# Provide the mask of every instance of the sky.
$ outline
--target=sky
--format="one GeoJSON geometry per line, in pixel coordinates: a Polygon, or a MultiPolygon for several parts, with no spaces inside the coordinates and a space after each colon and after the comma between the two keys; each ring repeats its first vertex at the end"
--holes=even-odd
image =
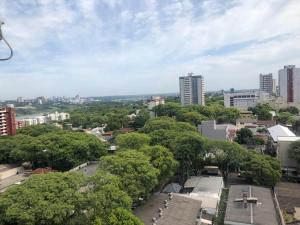
{"type": "MultiPolygon", "coordinates": [[[[277,78],[279,68],[291,64],[300,66],[300,0],[146,0],[0,0],[0,17],[6,22],[2,29],[4,35],[14,49],[14,58],[9,61],[0,61],[0,100],[19,97],[30,98],[37,96],[92,96],[167,93],[179,91],[178,77],[191,72],[205,76],[205,89],[208,91],[233,88],[239,89],[258,88],[258,78],[260,73],[271,73],[277,78]]],[[[9,52],[0,41],[0,58],[9,52]]]]}

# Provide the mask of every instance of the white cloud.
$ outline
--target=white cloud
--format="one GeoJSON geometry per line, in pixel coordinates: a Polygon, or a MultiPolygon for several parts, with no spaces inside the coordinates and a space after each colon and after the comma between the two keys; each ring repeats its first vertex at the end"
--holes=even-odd
{"type": "MultiPolygon", "coordinates": [[[[206,85],[209,90],[233,87],[249,88],[257,86],[257,73],[262,72],[275,72],[285,64],[294,63],[299,65],[300,42],[300,0],[241,0],[223,1],[211,0],[207,1],[179,0],[158,1],[80,0],[75,2],[61,0],[15,1],[5,0],[0,2],[0,13],[7,22],[4,28],[5,34],[17,53],[12,61],[1,65],[0,78],[0,96],[38,95],[41,89],[29,88],[44,80],[43,89],[46,93],[56,95],[61,94],[103,95],[127,93],[162,92],[178,91],[178,76],[188,72],[203,73],[206,79],[206,85]],[[28,81],[29,89],[19,89],[25,76],[28,81]],[[14,76],[15,80],[7,79],[10,75],[14,76]],[[225,82],[218,82],[222,76],[225,82]]],[[[0,55],[5,50],[0,47],[0,55]]]]}

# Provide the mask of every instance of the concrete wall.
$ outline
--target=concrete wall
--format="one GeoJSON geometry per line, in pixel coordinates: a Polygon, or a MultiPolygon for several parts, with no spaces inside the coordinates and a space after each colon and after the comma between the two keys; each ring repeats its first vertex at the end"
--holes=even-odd
{"type": "Polygon", "coordinates": [[[201,125],[198,125],[198,131],[204,136],[211,139],[222,140],[226,140],[228,135],[227,134],[227,129],[216,129],[216,125],[215,121],[211,120],[212,121],[203,121],[201,125]]]}
{"type": "Polygon", "coordinates": [[[280,162],[281,167],[297,167],[297,162],[295,160],[288,157],[288,151],[289,147],[292,142],[290,141],[278,141],[277,144],[277,149],[278,159],[280,162]]]}

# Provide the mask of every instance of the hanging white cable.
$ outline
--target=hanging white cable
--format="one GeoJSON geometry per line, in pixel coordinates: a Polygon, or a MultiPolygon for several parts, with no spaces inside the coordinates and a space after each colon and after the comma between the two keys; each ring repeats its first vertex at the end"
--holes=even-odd
{"type": "Polygon", "coordinates": [[[0,41],[3,40],[5,44],[6,44],[10,51],[10,55],[8,57],[4,58],[0,58],[0,61],[3,61],[11,59],[13,56],[13,50],[9,43],[7,41],[4,37],[2,33],[2,29],[1,28],[4,23],[5,22],[0,21],[0,41]]]}

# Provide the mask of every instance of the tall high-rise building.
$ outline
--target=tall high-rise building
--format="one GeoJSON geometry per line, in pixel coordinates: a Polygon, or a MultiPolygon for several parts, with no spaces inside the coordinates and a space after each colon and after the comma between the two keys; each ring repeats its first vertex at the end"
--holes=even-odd
{"type": "Polygon", "coordinates": [[[278,73],[279,79],[279,84],[278,82],[279,88],[279,96],[281,97],[288,102],[300,102],[300,68],[296,68],[295,65],[287,65],[282,69],[280,69],[278,73]]]}
{"type": "Polygon", "coordinates": [[[277,90],[276,79],[273,79],[273,94],[277,95],[277,90]]]}
{"type": "Polygon", "coordinates": [[[259,83],[259,85],[260,91],[263,91],[271,95],[274,93],[274,81],[272,73],[268,74],[260,74],[259,83]]]}
{"type": "Polygon", "coordinates": [[[12,136],[16,134],[16,117],[14,108],[10,107],[4,107],[0,108],[0,136],[4,136],[7,135],[12,136]]]}
{"type": "Polygon", "coordinates": [[[204,82],[204,77],[200,75],[193,75],[193,73],[188,73],[188,76],[185,76],[179,77],[180,91],[180,95],[181,105],[184,106],[193,104],[204,105],[205,105],[205,101],[204,82]]]}

